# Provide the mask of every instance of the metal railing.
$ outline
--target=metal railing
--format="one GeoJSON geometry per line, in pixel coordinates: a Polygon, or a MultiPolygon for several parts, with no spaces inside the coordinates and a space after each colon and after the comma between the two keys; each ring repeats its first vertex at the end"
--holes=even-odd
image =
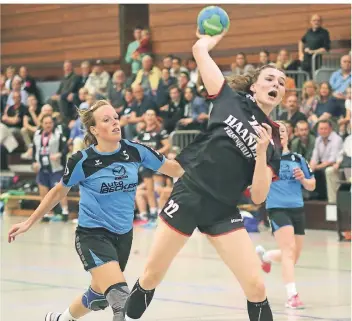
{"type": "Polygon", "coordinates": [[[334,68],[327,68],[323,67],[315,71],[314,75],[313,73],[313,78],[315,82],[320,84],[321,83],[325,81],[329,82],[331,76],[334,71],[335,73],[336,69],[334,68]]]}
{"type": "Polygon", "coordinates": [[[286,76],[290,77],[290,78],[294,79],[296,88],[301,90],[302,89],[305,82],[309,80],[310,80],[310,76],[308,72],[300,70],[296,71],[292,71],[288,70],[290,71],[285,71],[286,76]]]}
{"type": "Polygon", "coordinates": [[[199,130],[174,130],[170,135],[170,141],[172,146],[178,146],[181,150],[191,143],[194,139],[200,132],[199,130]]]}
{"type": "Polygon", "coordinates": [[[336,70],[340,68],[340,60],[343,55],[348,54],[347,52],[345,53],[333,53],[327,52],[329,53],[322,53],[314,54],[311,59],[312,59],[312,75],[315,75],[315,73],[318,69],[323,68],[332,69],[336,70]]]}

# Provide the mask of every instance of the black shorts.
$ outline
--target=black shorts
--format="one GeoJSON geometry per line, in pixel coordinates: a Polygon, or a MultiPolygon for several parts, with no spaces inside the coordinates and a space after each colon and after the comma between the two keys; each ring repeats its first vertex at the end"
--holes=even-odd
{"type": "Polygon", "coordinates": [[[129,257],[133,238],[133,229],[127,233],[119,235],[111,232],[103,228],[85,228],[78,226],[76,230],[75,243],[76,250],[83,264],[86,271],[112,261],[118,261],[122,272],[124,271],[129,257]]]}
{"type": "Polygon", "coordinates": [[[161,219],[174,230],[185,236],[191,236],[194,230],[198,228],[200,232],[213,236],[219,236],[233,231],[239,229],[244,228],[243,219],[236,206],[231,206],[220,202],[207,193],[203,193],[190,187],[189,183],[185,184],[183,177],[175,183],[171,196],[166,204],[160,214],[161,219]]]}
{"type": "Polygon", "coordinates": [[[295,235],[305,235],[305,216],[303,208],[273,208],[268,210],[268,214],[270,221],[273,233],[281,227],[286,226],[293,226],[295,235]]]}

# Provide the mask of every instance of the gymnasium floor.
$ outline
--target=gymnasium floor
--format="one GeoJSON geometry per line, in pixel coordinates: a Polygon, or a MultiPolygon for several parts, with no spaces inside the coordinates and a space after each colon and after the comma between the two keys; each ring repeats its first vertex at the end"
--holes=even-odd
{"type": "MultiPolygon", "coordinates": [[[[5,217],[1,218],[1,294],[0,321],[43,321],[46,311],[63,311],[72,299],[86,289],[89,281],[89,274],[84,271],[74,249],[74,234],[75,226],[71,223],[62,223],[38,224],[24,236],[22,236],[12,244],[8,244],[6,239],[9,226],[22,219],[5,217]]],[[[195,233],[175,261],[161,286],[157,290],[154,301],[142,320],[218,321],[237,320],[247,320],[246,302],[237,283],[203,235],[195,233]]],[[[274,320],[313,320],[330,321],[335,320],[344,321],[351,320],[351,252],[350,243],[338,243],[336,233],[310,230],[307,233],[305,248],[296,270],[298,287],[302,301],[306,303],[307,309],[299,311],[285,310],[284,305],[286,297],[284,288],[281,282],[281,274],[278,266],[274,266],[271,274],[265,276],[268,293],[274,315],[274,320]]],[[[153,231],[140,228],[135,228],[135,233],[133,249],[127,269],[126,276],[128,283],[132,286],[143,267],[153,235],[153,231]]],[[[251,236],[256,245],[260,243],[269,248],[274,246],[273,240],[268,232],[251,236]]],[[[100,320],[112,321],[111,310],[92,313],[82,319],[87,321],[100,320]]]]}

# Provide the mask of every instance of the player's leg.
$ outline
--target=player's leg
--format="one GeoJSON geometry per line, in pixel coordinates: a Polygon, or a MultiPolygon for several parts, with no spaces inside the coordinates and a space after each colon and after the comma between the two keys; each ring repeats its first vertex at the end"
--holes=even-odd
{"type": "Polygon", "coordinates": [[[151,175],[147,177],[146,175],[143,180],[143,181],[146,187],[146,194],[149,207],[150,214],[150,218],[152,219],[156,219],[157,217],[158,212],[157,208],[157,204],[155,196],[154,182],[152,173],[149,174],[151,175]]]}
{"type": "Polygon", "coordinates": [[[230,231],[229,233],[217,236],[213,235],[208,235],[208,238],[217,251],[221,258],[233,273],[239,282],[247,298],[247,307],[250,321],[272,321],[273,318],[270,306],[267,300],[264,282],[260,272],[260,263],[251,240],[246,230],[243,228],[236,231],[230,231]]]}
{"type": "Polygon", "coordinates": [[[138,211],[137,220],[139,222],[146,222],[147,220],[147,200],[145,187],[144,182],[137,187],[137,188],[135,200],[138,211]]]}

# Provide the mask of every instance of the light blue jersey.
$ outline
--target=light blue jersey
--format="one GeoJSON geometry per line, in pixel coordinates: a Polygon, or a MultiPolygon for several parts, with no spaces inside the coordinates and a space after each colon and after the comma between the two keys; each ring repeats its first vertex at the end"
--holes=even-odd
{"type": "Polygon", "coordinates": [[[306,178],[308,179],[313,177],[313,174],[307,162],[304,157],[296,153],[289,152],[282,154],[280,165],[279,179],[271,183],[270,190],[266,202],[266,209],[279,208],[298,208],[303,207],[302,185],[299,181],[295,179],[293,172],[294,168],[300,168],[303,172],[306,178]]]}
{"type": "Polygon", "coordinates": [[[80,195],[78,225],[82,227],[91,228],[104,228],[114,233],[121,234],[129,232],[133,226],[135,196],[138,183],[138,170],[140,166],[156,171],[162,166],[165,161],[165,157],[152,149],[144,145],[126,140],[121,140],[120,148],[113,152],[106,153],[98,152],[93,145],[75,154],[68,160],[64,175],[61,183],[68,188],[79,183],[80,195]]]}

